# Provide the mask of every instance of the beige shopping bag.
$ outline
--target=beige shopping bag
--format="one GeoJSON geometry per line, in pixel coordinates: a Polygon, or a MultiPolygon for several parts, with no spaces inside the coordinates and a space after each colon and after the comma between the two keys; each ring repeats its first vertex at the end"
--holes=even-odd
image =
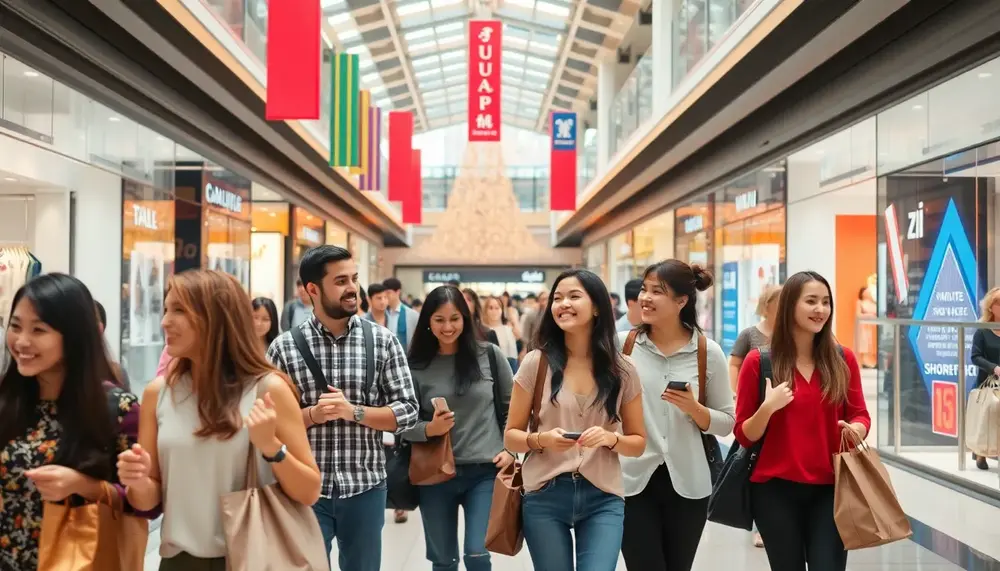
{"type": "Polygon", "coordinates": [[[984,383],[970,392],[966,410],[965,425],[966,443],[969,450],[979,456],[992,457],[1000,457],[1000,380],[995,376],[990,376],[984,383]]]}

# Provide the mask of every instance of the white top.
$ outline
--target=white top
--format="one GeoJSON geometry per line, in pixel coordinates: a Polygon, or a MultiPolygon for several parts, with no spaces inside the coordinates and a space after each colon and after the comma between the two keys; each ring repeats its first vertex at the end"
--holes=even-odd
{"type": "Polygon", "coordinates": [[[500,325],[500,326],[490,328],[496,332],[498,339],[500,348],[505,357],[510,358],[518,358],[518,352],[516,340],[511,325],[500,325]]]}
{"type": "MultiPolygon", "coordinates": [[[[220,498],[225,494],[246,489],[247,461],[250,445],[248,429],[243,428],[228,440],[198,437],[193,434],[201,425],[197,409],[197,401],[191,391],[191,379],[186,375],[172,387],[164,386],[160,391],[156,411],[158,430],[157,446],[162,482],[163,508],[160,554],[162,558],[171,558],[182,552],[201,558],[225,557],[226,553],[220,498]]],[[[241,417],[248,415],[257,397],[257,383],[242,396],[239,406],[241,417]]],[[[265,486],[274,482],[272,470],[258,455],[259,486],[265,486]]]]}
{"type": "MultiPolygon", "coordinates": [[[[689,382],[694,398],[698,398],[697,336],[693,334],[689,343],[669,356],[664,355],[641,331],[637,337],[631,356],[638,371],[642,387],[644,420],[647,434],[645,452],[638,458],[621,457],[626,497],[637,495],[645,488],[655,470],[663,463],[668,467],[674,489],[681,497],[697,499],[708,497],[712,490],[711,478],[699,428],[692,419],[675,406],[660,398],[669,381],[689,382]]],[[[728,436],[734,428],[734,403],[729,381],[728,361],[720,346],[713,340],[707,338],[706,384],[706,405],[710,410],[711,421],[707,433],[717,436],[728,436]]],[[[618,335],[619,348],[623,346],[628,333],[624,332],[618,335]]]]}

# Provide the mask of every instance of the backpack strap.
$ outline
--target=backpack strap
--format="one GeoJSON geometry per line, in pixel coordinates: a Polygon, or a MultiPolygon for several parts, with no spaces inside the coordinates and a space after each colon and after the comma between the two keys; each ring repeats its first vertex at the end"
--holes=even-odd
{"type": "Polygon", "coordinates": [[[368,396],[374,383],[375,369],[375,350],[373,328],[373,324],[365,319],[360,319],[361,322],[364,338],[366,369],[366,376],[364,388],[366,397],[368,396]]]}
{"type": "Polygon", "coordinates": [[[539,354],[539,361],[535,379],[532,402],[532,413],[529,425],[533,431],[538,429],[539,424],[539,419],[542,396],[548,370],[548,362],[546,354],[542,350],[538,350],[539,354]]]}
{"type": "Polygon", "coordinates": [[[639,330],[637,329],[633,329],[629,331],[629,332],[624,343],[622,351],[623,355],[631,355],[634,347],[639,330]]]}
{"type": "Polygon", "coordinates": [[[767,381],[773,377],[772,361],[770,357],[769,348],[760,348],[759,351],[760,355],[759,378],[759,406],[763,404],[765,398],[767,381]]]}
{"type": "Polygon", "coordinates": [[[502,398],[498,380],[498,363],[495,348],[491,345],[487,345],[486,348],[488,356],[491,375],[493,386],[493,398],[495,413],[502,433],[506,426],[507,416],[504,412],[501,402],[502,398]]]}
{"type": "Polygon", "coordinates": [[[697,356],[698,378],[698,403],[705,406],[707,396],[706,394],[707,360],[707,340],[704,334],[698,332],[697,356]]]}
{"type": "Polygon", "coordinates": [[[317,389],[320,394],[327,392],[328,383],[326,377],[319,366],[309,346],[301,329],[301,325],[294,326],[290,329],[293,340],[300,355],[303,359],[314,380],[317,385],[317,389]]]}

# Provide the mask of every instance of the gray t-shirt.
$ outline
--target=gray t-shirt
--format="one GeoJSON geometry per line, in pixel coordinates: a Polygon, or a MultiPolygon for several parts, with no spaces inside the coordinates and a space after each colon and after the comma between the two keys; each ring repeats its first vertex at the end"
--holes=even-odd
{"type": "Polygon", "coordinates": [[[458,394],[454,355],[438,355],[424,368],[410,367],[413,381],[419,395],[420,419],[414,428],[403,433],[402,438],[414,442],[427,442],[426,429],[429,419],[433,417],[432,398],[444,397],[450,410],[455,413],[455,424],[450,433],[456,464],[489,463],[503,448],[503,429],[509,404],[513,381],[513,375],[509,362],[496,345],[482,343],[479,358],[483,379],[473,383],[462,395],[458,394]],[[487,350],[493,351],[496,358],[499,392],[502,401],[499,407],[494,406],[494,387],[487,350]],[[504,412],[504,418],[498,419],[495,412],[497,408],[504,412]]]}
{"type": "Polygon", "coordinates": [[[770,342],[769,338],[755,326],[751,326],[740,332],[731,350],[731,355],[743,359],[752,350],[768,346],[770,342]]]}

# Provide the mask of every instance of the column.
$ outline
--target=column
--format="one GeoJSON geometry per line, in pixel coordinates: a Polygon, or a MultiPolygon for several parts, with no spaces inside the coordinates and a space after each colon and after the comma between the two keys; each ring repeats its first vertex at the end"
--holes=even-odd
{"type": "Polygon", "coordinates": [[[674,5],[685,0],[652,0],[652,49],[653,71],[653,117],[658,118],[662,117],[667,111],[668,98],[672,90],[672,58],[673,54],[672,43],[673,18],[675,10],[674,5]]]}
{"type": "Polygon", "coordinates": [[[614,99],[617,92],[617,73],[618,65],[616,59],[612,58],[601,62],[598,68],[597,103],[597,149],[596,172],[601,174],[608,166],[610,157],[611,139],[613,135],[612,112],[614,99]]]}

